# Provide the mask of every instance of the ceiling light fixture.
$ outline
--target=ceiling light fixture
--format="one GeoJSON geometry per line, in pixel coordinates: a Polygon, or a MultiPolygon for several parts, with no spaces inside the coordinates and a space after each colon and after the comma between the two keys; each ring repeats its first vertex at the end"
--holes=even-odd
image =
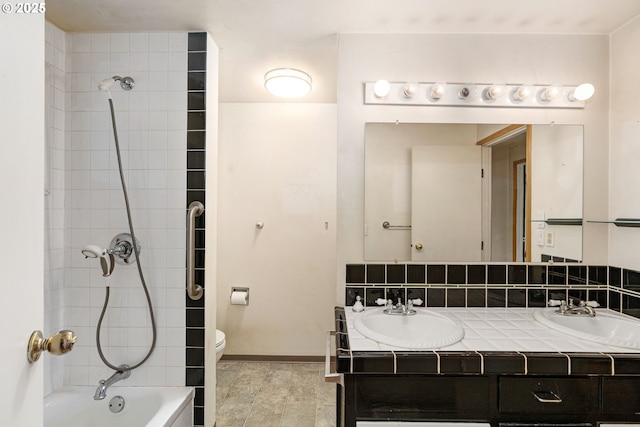
{"type": "Polygon", "coordinates": [[[583,83],[576,87],[568,96],[569,101],[573,102],[578,101],[585,101],[589,99],[594,95],[595,89],[593,85],[589,83],[583,83]]]}
{"type": "Polygon", "coordinates": [[[280,97],[289,98],[298,98],[307,95],[311,90],[312,79],[307,73],[293,68],[280,68],[271,70],[264,75],[264,87],[272,94],[280,97]]]}

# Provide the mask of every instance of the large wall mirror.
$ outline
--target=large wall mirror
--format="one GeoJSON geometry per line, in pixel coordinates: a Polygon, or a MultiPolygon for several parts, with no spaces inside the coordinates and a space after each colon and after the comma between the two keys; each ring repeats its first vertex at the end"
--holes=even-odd
{"type": "Polygon", "coordinates": [[[388,123],[366,123],[365,128],[365,206],[364,259],[370,261],[475,262],[539,262],[551,259],[570,262],[582,261],[583,136],[583,127],[578,125],[460,124],[388,123]]]}

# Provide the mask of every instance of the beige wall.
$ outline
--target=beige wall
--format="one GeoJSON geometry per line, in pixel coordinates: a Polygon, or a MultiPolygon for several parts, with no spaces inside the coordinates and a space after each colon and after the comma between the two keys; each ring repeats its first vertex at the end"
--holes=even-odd
{"type": "Polygon", "coordinates": [[[324,332],[332,327],[333,309],[335,304],[336,178],[336,106],[332,104],[220,104],[219,175],[218,189],[217,328],[225,332],[227,339],[226,355],[322,355],[324,351],[324,332]],[[248,306],[230,305],[229,297],[233,286],[250,287],[250,302],[248,306]],[[264,221],[264,229],[256,229],[256,221],[264,221]]]}
{"type": "MultiPolygon", "coordinates": [[[[640,41],[640,16],[611,35],[611,98],[609,151],[610,185],[610,193],[608,218],[613,219],[621,217],[632,218],[640,218],[640,199],[638,190],[640,186],[640,88],[637,83],[640,72],[640,57],[637,52],[640,41]]],[[[640,229],[621,228],[611,225],[605,226],[610,231],[610,249],[609,264],[633,269],[640,270],[640,256],[638,252],[640,245],[640,229]]]]}
{"type": "MultiPolygon", "coordinates": [[[[362,262],[363,256],[364,123],[369,122],[418,122],[525,123],[543,124],[552,122],[585,125],[585,186],[584,215],[588,220],[607,216],[606,202],[608,195],[607,157],[609,78],[609,38],[605,35],[461,35],[392,35],[342,34],[339,41],[338,110],[338,241],[336,291],[339,300],[344,301],[344,264],[350,262],[362,262]],[[509,83],[521,82],[578,84],[587,81],[596,85],[596,93],[585,109],[569,110],[436,107],[384,106],[363,105],[363,82],[381,79],[396,81],[504,82],[509,83]]],[[[597,225],[586,225],[584,232],[584,261],[606,263],[607,259],[607,231],[597,225]]]]}

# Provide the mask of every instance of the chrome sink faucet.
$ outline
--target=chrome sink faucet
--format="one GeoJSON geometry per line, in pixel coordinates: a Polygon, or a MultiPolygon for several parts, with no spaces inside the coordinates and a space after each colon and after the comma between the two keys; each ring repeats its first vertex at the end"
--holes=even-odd
{"type": "Polygon", "coordinates": [[[99,381],[99,384],[94,395],[94,400],[103,400],[106,396],[106,392],[108,387],[119,381],[124,380],[130,377],[131,371],[126,368],[130,367],[126,365],[120,365],[121,370],[116,371],[113,375],[106,380],[103,379],[99,381]]]}
{"type": "Polygon", "coordinates": [[[597,303],[593,303],[580,300],[574,300],[573,298],[569,298],[569,302],[563,300],[558,303],[557,301],[551,300],[550,303],[551,306],[558,306],[558,310],[555,312],[562,315],[570,316],[574,316],[595,317],[596,313],[593,306],[598,306],[597,303]]]}
{"type": "Polygon", "coordinates": [[[383,311],[384,314],[393,315],[400,315],[411,316],[416,314],[416,310],[413,308],[414,300],[408,300],[406,305],[402,303],[401,299],[399,297],[397,304],[394,304],[392,299],[384,300],[380,298],[375,302],[379,305],[385,305],[385,309],[383,311]]]}

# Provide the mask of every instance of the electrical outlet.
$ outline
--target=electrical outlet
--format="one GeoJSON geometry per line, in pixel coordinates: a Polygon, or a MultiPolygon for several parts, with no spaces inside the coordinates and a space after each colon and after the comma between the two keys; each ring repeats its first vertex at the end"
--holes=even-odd
{"type": "Polygon", "coordinates": [[[555,245],[555,233],[552,231],[547,231],[546,236],[546,246],[549,247],[554,247],[555,245]]]}

